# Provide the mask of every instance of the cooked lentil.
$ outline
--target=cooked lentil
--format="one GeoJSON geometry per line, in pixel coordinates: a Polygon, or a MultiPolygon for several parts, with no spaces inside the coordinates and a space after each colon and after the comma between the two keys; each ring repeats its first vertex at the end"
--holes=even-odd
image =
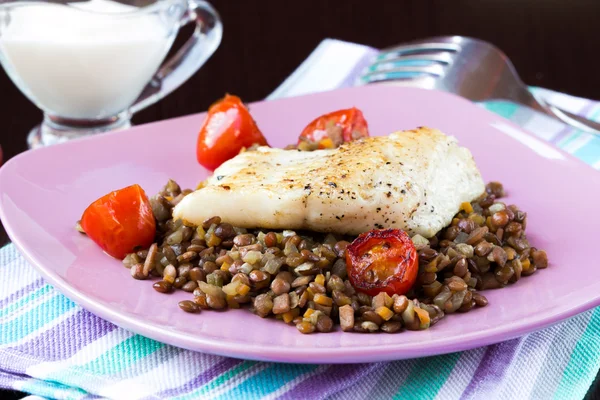
{"type": "Polygon", "coordinates": [[[186,312],[191,313],[198,313],[200,310],[200,306],[193,301],[189,300],[183,300],[185,301],[180,301],[178,304],[181,309],[186,312]]]}
{"type": "Polygon", "coordinates": [[[134,279],[141,280],[147,279],[148,275],[144,275],[144,265],[139,263],[134,265],[130,268],[131,275],[134,279]]]}
{"type": "Polygon", "coordinates": [[[123,261],[134,279],[163,278],[153,283],[154,290],[166,294],[177,288],[193,294],[193,300],[180,301],[179,308],[190,313],[197,313],[202,309],[238,308],[246,303],[260,317],[274,317],[294,326],[302,333],[331,332],[338,323],[343,331],[395,333],[404,330],[424,330],[435,324],[449,314],[486,306],[489,300],[478,291],[503,287],[548,266],[547,252],[530,246],[525,234],[527,214],[515,206],[496,201],[504,195],[504,187],[496,181],[488,184],[485,193],[473,203],[463,203],[449,226],[430,239],[417,236],[413,239],[419,255],[419,274],[415,286],[405,295],[390,296],[386,293],[370,296],[355,291],[347,278],[345,257],[347,248],[353,238],[315,233],[287,231],[280,232],[242,229],[224,222],[217,216],[205,220],[200,227],[171,219],[172,208],[191,190],[183,190],[171,179],[150,202],[157,222],[157,242],[126,256],[123,261]]]}

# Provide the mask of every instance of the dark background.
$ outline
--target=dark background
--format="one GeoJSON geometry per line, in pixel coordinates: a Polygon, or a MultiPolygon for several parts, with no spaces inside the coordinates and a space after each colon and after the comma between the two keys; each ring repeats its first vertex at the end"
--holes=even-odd
{"type": "MultiPolygon", "coordinates": [[[[600,0],[369,0],[307,0],[294,2],[277,0],[216,0],[211,2],[220,13],[224,27],[223,41],[215,54],[188,83],[160,102],[134,116],[134,123],[139,124],[203,111],[215,100],[227,92],[236,94],[246,101],[258,100],[268,95],[305,59],[321,40],[328,37],[361,43],[380,48],[419,38],[451,34],[472,36],[494,43],[508,55],[527,84],[540,86],[588,98],[600,99],[600,74],[598,46],[600,27],[600,0]]],[[[25,139],[29,130],[41,120],[41,114],[15,87],[0,70],[0,140],[5,160],[26,149],[25,139]]],[[[586,397],[600,400],[598,378],[586,397]]],[[[21,398],[22,394],[0,391],[0,399],[21,398]]],[[[0,245],[7,241],[5,233],[0,229],[0,245]]],[[[189,32],[184,30],[176,43],[181,43],[189,32]]]]}

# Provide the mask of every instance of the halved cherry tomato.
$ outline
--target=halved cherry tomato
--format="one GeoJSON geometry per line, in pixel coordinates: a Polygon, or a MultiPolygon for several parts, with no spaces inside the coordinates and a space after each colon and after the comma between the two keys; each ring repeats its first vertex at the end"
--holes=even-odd
{"type": "Polygon", "coordinates": [[[207,117],[200,130],[197,145],[197,158],[199,163],[209,170],[213,170],[226,161],[236,156],[243,148],[247,148],[254,144],[263,145],[269,145],[247,109],[242,102],[239,97],[227,94],[224,98],[214,104],[209,108],[207,117]]]}
{"type": "Polygon", "coordinates": [[[394,294],[405,294],[413,285],[417,277],[418,265],[417,252],[410,237],[403,230],[393,229],[374,230],[361,234],[348,246],[346,258],[349,279],[354,288],[369,295],[375,295],[381,292],[387,292],[390,296],[394,294]]]}
{"type": "Polygon", "coordinates": [[[300,135],[298,145],[305,141],[312,145],[316,144],[318,148],[336,148],[344,142],[348,142],[363,137],[369,136],[367,123],[361,111],[354,107],[353,108],[340,110],[325,114],[312,121],[308,126],[306,126],[300,135]]]}
{"type": "Polygon", "coordinates": [[[113,257],[122,259],[138,247],[144,248],[150,246],[154,241],[156,230],[156,224],[150,203],[144,191],[139,185],[136,184],[110,193],[93,202],[84,212],[80,224],[86,234],[106,252],[113,257]]]}

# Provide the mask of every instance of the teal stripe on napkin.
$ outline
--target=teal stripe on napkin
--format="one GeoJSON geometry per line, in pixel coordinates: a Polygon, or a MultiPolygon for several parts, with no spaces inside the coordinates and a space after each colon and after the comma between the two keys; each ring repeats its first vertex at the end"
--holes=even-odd
{"type": "Polygon", "coordinates": [[[430,357],[419,359],[415,361],[410,374],[404,384],[394,396],[394,400],[415,399],[415,400],[426,399],[432,399],[436,397],[454,368],[460,356],[460,353],[454,353],[446,355],[430,357]]]}
{"type": "Polygon", "coordinates": [[[597,374],[600,368],[600,359],[599,355],[600,347],[600,308],[596,308],[593,312],[592,317],[584,333],[578,342],[570,357],[569,362],[563,373],[562,379],[555,393],[554,399],[560,399],[583,398],[587,391],[589,386],[588,382],[593,381],[597,374]]]}

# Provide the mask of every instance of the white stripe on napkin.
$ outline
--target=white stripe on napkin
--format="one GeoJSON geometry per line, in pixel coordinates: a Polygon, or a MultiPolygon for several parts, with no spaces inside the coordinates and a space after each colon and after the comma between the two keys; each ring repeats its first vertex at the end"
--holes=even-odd
{"type": "Polygon", "coordinates": [[[563,159],[566,157],[551,145],[533,136],[524,134],[520,129],[517,129],[510,125],[501,121],[498,121],[491,124],[492,126],[525,145],[538,154],[546,158],[553,159],[563,159]]]}
{"type": "Polygon", "coordinates": [[[332,39],[324,39],[301,65],[272,93],[266,98],[270,100],[283,97],[288,97],[336,89],[340,87],[360,60],[368,53],[373,50],[369,47],[332,39]]]}
{"type": "Polygon", "coordinates": [[[195,354],[188,351],[182,351],[176,356],[158,365],[154,368],[140,375],[136,375],[130,379],[126,379],[101,389],[99,393],[100,395],[108,398],[133,400],[143,398],[159,392],[182,386],[215,365],[223,359],[220,357],[207,354],[203,356],[202,362],[199,362],[200,358],[195,356],[195,354]],[[149,381],[157,384],[155,385],[148,385],[149,381]]]}
{"type": "Polygon", "coordinates": [[[591,100],[573,96],[563,93],[553,91],[543,88],[536,87],[533,91],[537,94],[543,99],[556,106],[570,112],[575,113],[579,113],[581,110],[583,108],[590,103],[591,100]]]}
{"type": "Polygon", "coordinates": [[[487,347],[483,347],[461,353],[460,357],[456,364],[459,368],[455,367],[452,371],[439,391],[436,399],[439,400],[460,398],[463,393],[471,381],[482,359],[486,352],[487,347]]]}
{"type": "Polygon", "coordinates": [[[583,147],[589,142],[591,141],[594,136],[590,134],[582,133],[581,132],[578,136],[563,147],[564,150],[571,154],[575,153],[578,150],[583,147]]]}

